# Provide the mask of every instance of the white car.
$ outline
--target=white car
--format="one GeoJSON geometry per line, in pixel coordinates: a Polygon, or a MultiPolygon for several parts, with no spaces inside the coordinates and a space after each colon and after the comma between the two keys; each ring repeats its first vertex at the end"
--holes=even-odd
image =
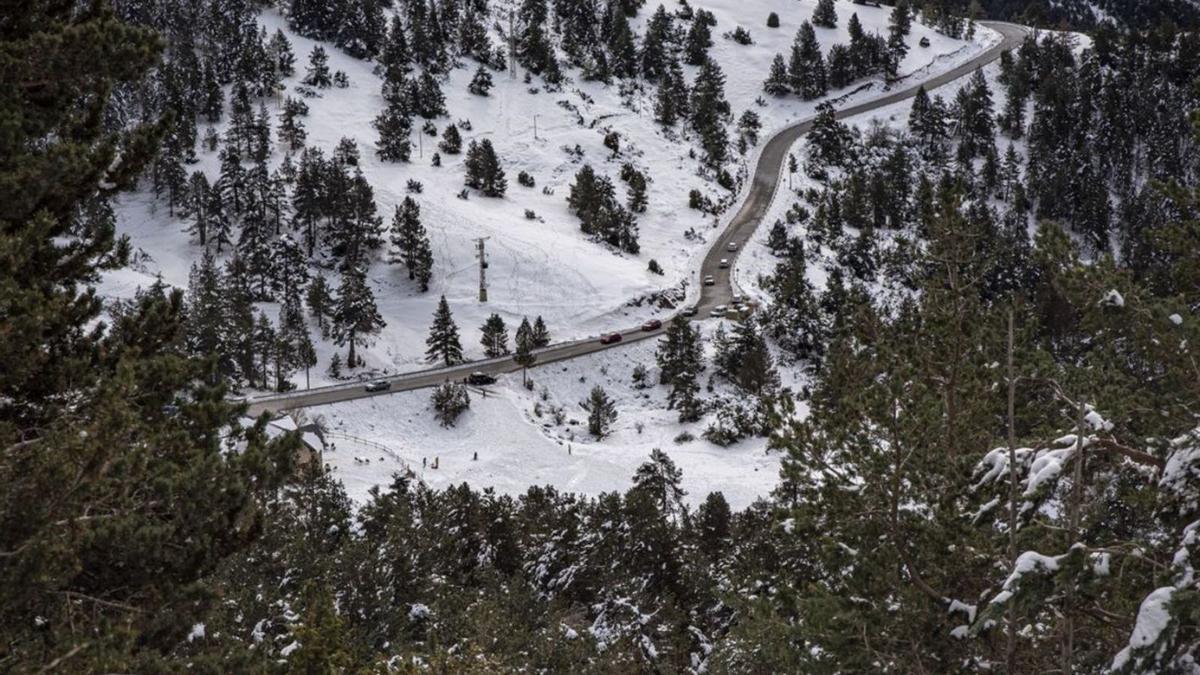
{"type": "Polygon", "coordinates": [[[719,262],[719,268],[724,269],[730,268],[729,267],[729,263],[728,259],[722,258],[719,262]]]}
{"type": "Polygon", "coordinates": [[[711,311],[709,316],[718,317],[724,316],[728,309],[727,305],[716,305],[711,311]]]}
{"type": "Polygon", "coordinates": [[[715,286],[715,280],[712,275],[705,275],[702,283],[706,286],[715,286]]]}
{"type": "Polygon", "coordinates": [[[732,240],[727,246],[727,250],[731,252],[737,251],[738,247],[738,243],[732,240]]]}

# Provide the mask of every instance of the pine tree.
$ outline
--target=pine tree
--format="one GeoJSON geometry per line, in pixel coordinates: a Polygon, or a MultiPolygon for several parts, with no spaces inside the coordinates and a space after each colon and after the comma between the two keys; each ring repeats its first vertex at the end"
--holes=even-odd
{"type": "Polygon", "coordinates": [[[410,134],[412,129],[411,116],[406,99],[400,94],[396,93],[387,98],[385,109],[375,119],[372,124],[378,133],[377,154],[384,161],[399,161],[408,162],[411,155],[411,147],[410,134]]]}
{"type": "Polygon", "coordinates": [[[822,166],[840,166],[844,164],[853,150],[854,136],[848,126],[836,119],[836,112],[830,102],[826,101],[818,104],[809,137],[809,147],[810,162],[822,166]]]}
{"type": "Polygon", "coordinates": [[[323,275],[317,274],[308,286],[306,294],[306,304],[318,326],[324,339],[328,339],[330,332],[329,320],[332,316],[334,311],[334,300],[328,284],[323,275]]]}
{"type": "Polygon", "coordinates": [[[502,197],[506,190],[507,184],[504,172],[501,168],[497,156],[490,140],[486,138],[478,142],[472,141],[468,148],[465,164],[467,171],[465,185],[480,190],[485,196],[494,197],[502,197]]]}
{"type": "MultiPolygon", "coordinates": [[[[409,93],[408,97],[409,103],[415,113],[426,119],[432,119],[446,114],[446,98],[442,91],[442,85],[438,84],[438,80],[429,70],[421,73],[420,77],[410,81],[408,89],[409,93]]],[[[476,72],[476,77],[480,73],[476,72]]]]}
{"type": "Polygon", "coordinates": [[[693,328],[687,318],[677,314],[668,325],[656,351],[656,362],[660,369],[660,384],[671,384],[676,376],[686,371],[697,373],[702,369],[702,347],[699,329],[693,328]]]}
{"type": "Polygon", "coordinates": [[[734,383],[747,393],[759,395],[773,391],[778,386],[778,376],[774,369],[772,357],[764,336],[756,319],[752,318],[734,325],[733,334],[728,340],[719,341],[714,338],[714,343],[717,347],[714,363],[719,374],[734,383]]]}
{"type": "Polygon", "coordinates": [[[365,271],[357,265],[352,265],[343,270],[341,283],[338,292],[332,320],[332,335],[339,346],[348,345],[346,365],[352,368],[362,364],[362,359],[357,353],[357,347],[367,345],[370,337],[378,333],[386,324],[379,313],[376,304],[374,295],[367,284],[365,271]]]}
{"type": "Polygon", "coordinates": [[[194,221],[188,231],[196,236],[201,247],[206,247],[208,240],[210,217],[208,210],[211,199],[211,187],[203,171],[194,171],[188,183],[188,194],[187,213],[194,221]]]}
{"type": "Polygon", "coordinates": [[[580,218],[581,230],[593,238],[635,254],[638,248],[636,222],[631,213],[618,203],[612,181],[606,176],[597,176],[590,165],[584,165],[576,175],[567,200],[569,210],[580,218]]]}
{"type": "Polygon", "coordinates": [[[698,421],[702,411],[702,404],[698,398],[699,386],[698,381],[700,373],[703,369],[701,340],[699,330],[692,327],[686,318],[678,314],[669,324],[656,352],[656,360],[660,369],[660,382],[672,386],[668,398],[668,408],[680,411],[680,422],[698,421]]]}
{"type": "Polygon", "coordinates": [[[635,473],[631,490],[643,493],[651,498],[658,506],[660,512],[666,515],[681,514],[685,511],[683,500],[687,493],[681,487],[682,473],[668,455],[659,448],[653,448],[648,461],[639,466],[635,473]]]}
{"type": "Polygon", "coordinates": [[[957,134],[960,140],[959,147],[959,158],[972,159],[985,154],[990,149],[994,149],[994,137],[993,106],[991,93],[981,69],[976,69],[967,86],[959,90],[955,102],[955,111],[957,119],[957,134]]]}
{"type": "Polygon", "coordinates": [[[460,154],[462,143],[461,136],[455,124],[448,124],[443,132],[443,137],[438,146],[441,151],[449,155],[460,154]]]}
{"type": "Polygon", "coordinates": [[[345,619],[337,611],[336,600],[325,582],[313,579],[304,585],[302,593],[302,611],[293,627],[297,648],[288,658],[289,664],[301,672],[313,673],[324,672],[339,672],[352,668],[353,660],[349,646],[351,641],[345,619]]]}
{"type": "Polygon", "coordinates": [[[218,80],[215,71],[210,62],[206,60],[203,71],[203,90],[200,110],[205,120],[211,123],[219,122],[222,118],[224,107],[224,93],[218,80]]]}
{"type": "Polygon", "coordinates": [[[411,69],[411,57],[403,23],[399,15],[393,15],[390,21],[387,35],[379,61],[382,69],[382,79],[386,82],[394,83],[404,81],[411,69]]]}
{"type": "Polygon", "coordinates": [[[550,346],[550,335],[545,323],[539,314],[535,319],[532,332],[533,344],[534,348],[543,348],[550,346]]]}
{"type": "Polygon", "coordinates": [[[301,233],[307,254],[310,258],[314,255],[318,241],[321,237],[323,220],[328,210],[328,187],[326,179],[326,161],[320,149],[306,148],[301,154],[292,195],[292,227],[301,233]]]}
{"type": "Polygon", "coordinates": [[[834,0],[818,0],[817,4],[812,17],[812,25],[830,29],[836,28],[838,19],[835,7],[834,0]]]}
{"type": "Polygon", "coordinates": [[[888,55],[886,70],[889,79],[895,79],[899,72],[899,65],[907,54],[909,48],[905,42],[905,38],[911,31],[911,18],[908,3],[902,0],[893,8],[889,18],[889,29],[887,45],[888,55]]]}
{"type": "Polygon", "coordinates": [[[705,161],[711,166],[719,166],[724,163],[728,152],[728,139],[724,125],[730,115],[730,107],[724,96],[725,77],[719,66],[712,59],[707,59],[703,63],[695,81],[690,100],[692,124],[701,137],[701,144],[705,152],[705,161]]]}
{"type": "Polygon", "coordinates": [[[162,187],[166,194],[169,215],[174,216],[178,210],[185,210],[188,176],[180,160],[163,155],[157,163],[157,178],[161,181],[162,187]]]}
{"type": "Polygon", "coordinates": [[[436,387],[431,396],[431,403],[435,413],[435,417],[441,426],[449,428],[454,426],[459,416],[468,409],[470,405],[469,395],[467,389],[463,384],[448,381],[436,387]]]}
{"type": "Polygon", "coordinates": [[[827,61],[827,79],[830,89],[838,89],[846,87],[853,82],[856,76],[854,58],[850,48],[843,44],[835,44],[830,48],[827,61]]]}
{"type": "Polygon", "coordinates": [[[417,245],[412,257],[413,263],[412,270],[414,279],[418,282],[419,290],[427,293],[431,281],[434,262],[428,236],[417,239],[417,245]]]}
{"type": "Polygon", "coordinates": [[[309,277],[308,261],[300,244],[289,234],[285,233],[279,237],[271,256],[271,266],[275,276],[272,281],[272,289],[286,302],[293,302],[298,305],[301,294],[308,283],[309,277]]]}
{"type": "MultiPolygon", "coordinates": [[[[310,388],[309,370],[318,363],[317,356],[306,321],[298,300],[285,302],[281,309],[280,332],[281,350],[285,352],[287,366],[298,369],[303,369],[305,373],[305,387],[310,388]]],[[[277,383],[280,389],[284,383],[279,380],[279,371],[277,370],[277,383]]]]}
{"type": "Polygon", "coordinates": [[[667,73],[668,62],[672,59],[668,52],[673,30],[672,19],[661,3],[648,21],[639,58],[641,72],[643,77],[650,81],[656,81],[667,73]]]}
{"type": "Polygon", "coordinates": [[[792,47],[788,70],[791,90],[806,100],[822,97],[828,90],[827,74],[824,59],[812,25],[805,21],[798,31],[792,47]]]}
{"type": "Polygon", "coordinates": [[[220,158],[221,162],[220,176],[215,186],[216,190],[220,195],[224,210],[231,216],[236,218],[242,216],[245,203],[246,173],[241,162],[241,157],[235,149],[227,145],[221,152],[220,158]]]}
{"type": "Polygon", "coordinates": [[[867,35],[858,19],[857,14],[853,14],[847,26],[847,30],[850,38],[849,49],[855,78],[870,76],[886,65],[887,55],[885,48],[877,35],[871,36],[867,35]]]}
{"type": "Polygon", "coordinates": [[[922,151],[923,156],[929,157],[936,147],[940,145],[946,134],[944,112],[939,104],[940,99],[930,100],[923,87],[919,87],[913,101],[909,119],[909,128],[922,151]]]}
{"type": "Polygon", "coordinates": [[[712,492],[706,498],[697,511],[696,520],[696,530],[697,540],[701,551],[711,560],[718,559],[726,550],[730,541],[732,532],[732,514],[729,504],[721,492],[712,492]]]}
{"type": "Polygon", "coordinates": [[[661,79],[657,94],[655,105],[655,119],[665,126],[673,126],[678,119],[686,112],[686,101],[688,97],[688,90],[679,62],[671,58],[666,67],[666,72],[661,79]]]}
{"type": "Polygon", "coordinates": [[[401,206],[397,207],[393,219],[391,241],[393,247],[392,262],[403,262],[409,274],[409,279],[418,281],[422,292],[427,291],[432,271],[432,257],[428,236],[420,220],[420,208],[412,197],[406,197],[401,206]]]}
{"type": "Polygon", "coordinates": [[[441,361],[444,366],[455,365],[462,362],[463,354],[457,327],[454,322],[449,306],[443,295],[435,312],[429,335],[426,342],[428,348],[426,354],[429,362],[436,362],[441,361]]]}
{"type": "Polygon", "coordinates": [[[486,97],[493,84],[492,77],[487,67],[481,64],[477,69],[468,87],[468,91],[475,95],[486,97]]]}
{"type": "Polygon", "coordinates": [[[481,342],[484,348],[484,353],[487,358],[495,358],[509,354],[507,328],[499,315],[492,313],[481,328],[482,336],[481,342]]]}
{"type": "Polygon", "coordinates": [[[307,113],[307,106],[301,101],[288,97],[284,103],[282,112],[280,116],[280,124],[278,134],[279,140],[285,144],[290,151],[298,151],[303,147],[306,139],[306,132],[300,117],[307,113]]]}
{"type": "Polygon", "coordinates": [[[545,0],[522,0],[518,15],[521,23],[517,45],[517,57],[520,64],[535,74],[541,75],[546,74],[549,82],[549,73],[558,71],[553,48],[547,35],[548,15],[545,0]]]}
{"type": "Polygon", "coordinates": [[[773,96],[784,96],[790,93],[790,78],[787,71],[787,67],[781,54],[776,54],[772,62],[768,76],[764,82],[763,88],[766,93],[773,96]]]}
{"type": "Polygon", "coordinates": [[[272,65],[280,77],[291,77],[295,71],[295,56],[290,42],[281,29],[277,29],[269,42],[268,51],[272,58],[272,65]]]}
{"type": "Polygon", "coordinates": [[[224,247],[232,244],[232,232],[233,226],[231,218],[226,212],[220,189],[220,181],[218,185],[209,191],[209,201],[207,211],[206,209],[209,241],[215,243],[217,254],[222,253],[224,247]]]}
{"type": "MultiPolygon", "coordinates": [[[[638,56],[633,34],[626,17],[625,13],[614,9],[612,13],[609,43],[610,48],[612,73],[619,78],[628,78],[635,77],[639,72],[638,56]]],[[[609,8],[616,8],[615,4],[609,8]]]]}
{"type": "Polygon", "coordinates": [[[690,65],[702,65],[708,61],[708,50],[712,45],[711,32],[707,21],[704,17],[705,10],[698,10],[692,21],[684,43],[684,62],[690,65]]]}
{"type": "Polygon", "coordinates": [[[631,174],[628,179],[629,191],[627,201],[628,209],[634,213],[644,213],[647,205],[647,186],[646,179],[643,173],[635,170],[631,174]]]}
{"type": "Polygon", "coordinates": [[[375,0],[343,0],[341,22],[336,40],[337,44],[353,57],[361,59],[368,59],[378,56],[382,51],[387,35],[387,23],[384,17],[382,4],[375,0]]]}
{"type": "Polygon", "coordinates": [[[528,383],[527,376],[527,370],[537,361],[537,356],[533,352],[537,346],[534,332],[525,316],[515,334],[515,352],[513,358],[516,363],[522,367],[523,383],[528,383]]]}
{"type": "Polygon", "coordinates": [[[315,45],[310,55],[309,64],[306,74],[302,81],[305,85],[322,89],[332,87],[332,80],[328,65],[328,56],[324,49],[319,45],[315,45]]]}
{"type": "Polygon", "coordinates": [[[579,403],[588,413],[588,432],[597,439],[602,439],[610,433],[612,425],[617,420],[618,414],[614,403],[603,389],[598,385],[593,387],[587,400],[579,403]]]}
{"type": "Polygon", "coordinates": [[[256,211],[243,220],[240,236],[237,243],[236,251],[246,266],[252,284],[255,300],[269,300],[274,298],[271,288],[275,273],[272,256],[274,245],[268,225],[256,211]]]}
{"type": "Polygon", "coordinates": [[[256,354],[254,341],[255,317],[254,301],[249,272],[244,262],[236,253],[225,264],[223,273],[224,283],[224,291],[222,295],[225,332],[223,351],[230,356],[231,368],[228,374],[231,378],[238,378],[247,383],[253,383],[256,369],[255,362],[256,354]]]}
{"type": "Polygon", "coordinates": [[[224,335],[225,327],[222,292],[223,280],[220,271],[216,266],[214,254],[209,250],[205,250],[198,264],[194,263],[191,268],[186,299],[185,339],[190,352],[202,356],[221,356],[224,351],[224,335]]]}

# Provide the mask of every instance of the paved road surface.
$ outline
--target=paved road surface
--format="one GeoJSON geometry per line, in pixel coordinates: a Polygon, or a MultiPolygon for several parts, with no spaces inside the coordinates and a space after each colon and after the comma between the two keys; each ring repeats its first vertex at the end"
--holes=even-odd
{"type": "MultiPolygon", "coordinates": [[[[708,317],[715,306],[730,303],[734,294],[730,273],[737,256],[769,209],[782,174],[784,161],[790,149],[801,136],[810,130],[812,123],[810,119],[785,128],[769,139],[758,160],[747,196],[737,212],[713,244],[702,263],[697,279],[712,275],[715,282],[713,286],[701,286],[701,298],[696,306],[699,316],[708,317]],[[730,260],[730,269],[719,268],[721,258],[730,260]],[[727,249],[731,241],[737,243],[737,251],[731,252],[727,249]]],[[[388,392],[366,392],[362,383],[342,384],[285,394],[264,396],[250,399],[249,414],[256,415],[265,412],[309,407],[394,392],[431,387],[448,380],[460,380],[470,373],[483,372],[495,375],[521,370],[509,357],[467,363],[449,368],[438,368],[386,377],[392,386],[388,392]]],[[[953,81],[998,58],[1002,51],[1016,48],[1026,35],[1027,28],[1007,23],[981,22],[1001,33],[1002,41],[970,61],[933,78],[874,99],[838,110],[838,118],[851,117],[913,97],[920,86],[930,90],[953,81]]],[[[659,337],[663,329],[644,331],[635,328],[622,331],[623,342],[611,345],[601,345],[595,337],[553,345],[537,352],[537,365],[569,359],[630,342],[659,337]]]]}

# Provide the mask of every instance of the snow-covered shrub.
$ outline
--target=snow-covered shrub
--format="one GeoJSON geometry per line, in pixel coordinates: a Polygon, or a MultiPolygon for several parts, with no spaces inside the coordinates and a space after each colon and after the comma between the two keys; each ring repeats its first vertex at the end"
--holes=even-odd
{"type": "Polygon", "coordinates": [[[447,382],[435,388],[431,397],[431,402],[435,411],[435,417],[442,426],[447,428],[454,426],[459,416],[470,407],[469,395],[465,386],[461,383],[447,382]]]}

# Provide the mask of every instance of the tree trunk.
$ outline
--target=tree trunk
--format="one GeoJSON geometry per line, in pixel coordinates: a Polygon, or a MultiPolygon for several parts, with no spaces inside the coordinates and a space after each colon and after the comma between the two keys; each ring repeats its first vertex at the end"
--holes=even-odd
{"type": "MultiPolygon", "coordinates": [[[[1018,473],[1016,463],[1015,434],[1015,388],[1016,384],[1014,362],[1014,313],[1011,307],[1008,314],[1007,359],[1008,398],[1007,403],[1007,426],[1009,466],[1009,525],[1008,552],[1011,569],[1015,569],[1017,554],[1017,495],[1018,473]]],[[[1010,602],[1007,609],[1007,624],[1005,649],[1006,675],[1015,674],[1015,643],[1016,619],[1014,603],[1010,602]]]]}

